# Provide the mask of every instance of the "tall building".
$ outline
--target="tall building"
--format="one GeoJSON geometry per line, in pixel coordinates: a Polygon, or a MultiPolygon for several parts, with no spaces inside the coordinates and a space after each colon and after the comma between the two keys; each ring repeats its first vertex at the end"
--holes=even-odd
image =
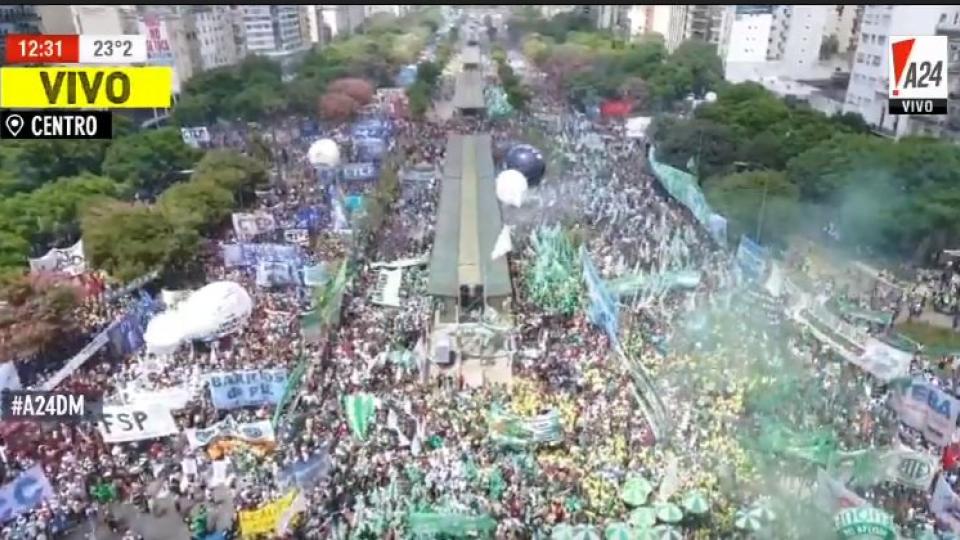
{"type": "Polygon", "coordinates": [[[773,38],[771,34],[774,26],[774,17],[775,5],[739,5],[737,6],[728,6],[722,20],[721,35],[719,39],[718,53],[725,64],[745,62],[754,63],[766,61],[773,38]]]}
{"type": "Polygon", "coordinates": [[[652,34],[659,34],[665,38],[669,35],[670,30],[671,16],[674,6],[668,5],[630,5],[627,14],[629,29],[629,34],[631,38],[652,34]]]}
{"type": "Polygon", "coordinates": [[[597,29],[608,31],[623,35],[627,33],[629,29],[629,17],[628,19],[629,6],[625,5],[591,5],[589,8],[589,15],[597,29]]]}
{"type": "Polygon", "coordinates": [[[183,85],[191,78],[197,69],[194,62],[197,56],[191,37],[195,34],[188,16],[174,7],[156,6],[142,8],[137,16],[137,33],[146,36],[148,65],[171,66],[174,72],[173,89],[175,95],[179,94],[183,85]]]}
{"type": "MultiPolygon", "coordinates": [[[[921,118],[916,116],[892,116],[887,113],[888,76],[891,36],[908,35],[935,35],[944,13],[954,13],[958,6],[912,5],[867,5],[864,9],[854,61],[843,107],[844,112],[859,113],[877,132],[894,137],[910,134],[918,126],[911,126],[911,120],[921,118]]],[[[949,14],[943,21],[949,20],[949,14]]]]}
{"type": "Polygon", "coordinates": [[[135,7],[131,5],[72,5],[72,12],[76,33],[83,34],[99,34],[103,35],[120,34],[138,34],[135,7]]]}
{"type": "Polygon", "coordinates": [[[37,5],[35,8],[41,20],[40,31],[45,34],[77,34],[72,7],[69,5],[37,5]]]}
{"type": "Polygon", "coordinates": [[[348,35],[354,33],[359,26],[363,23],[365,16],[365,7],[362,5],[340,4],[338,5],[327,5],[319,6],[322,25],[321,30],[328,32],[331,39],[341,35],[348,35]]]}
{"type": "Polygon", "coordinates": [[[856,48],[860,22],[864,9],[864,5],[832,5],[833,10],[831,15],[828,19],[827,26],[825,30],[825,34],[835,36],[838,42],[838,52],[842,54],[854,51],[856,48]]]}
{"type": "Polygon", "coordinates": [[[719,45],[724,19],[724,6],[702,5],[673,5],[669,19],[669,29],[666,38],[666,46],[669,51],[675,50],[684,40],[696,40],[715,45],[719,45]]]}
{"type": "Polygon", "coordinates": [[[243,16],[246,53],[262,55],[273,58],[285,63],[302,53],[309,47],[308,36],[303,36],[303,26],[301,19],[304,14],[299,5],[241,5],[243,16]]]}
{"type": "Polygon", "coordinates": [[[231,13],[228,7],[220,5],[193,5],[182,7],[182,13],[185,18],[188,31],[188,38],[191,42],[191,58],[196,70],[206,70],[234,64],[240,59],[231,13]]]}

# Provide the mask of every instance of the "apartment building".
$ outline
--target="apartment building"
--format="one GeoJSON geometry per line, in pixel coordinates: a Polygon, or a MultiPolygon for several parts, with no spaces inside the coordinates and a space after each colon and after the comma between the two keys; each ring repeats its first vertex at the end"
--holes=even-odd
{"type": "Polygon", "coordinates": [[[697,40],[719,46],[724,19],[724,6],[702,5],[673,5],[671,9],[668,25],[668,32],[666,36],[666,48],[672,52],[684,41],[689,40],[697,40]]]}
{"type": "Polygon", "coordinates": [[[255,54],[267,56],[280,61],[285,65],[305,51],[309,46],[309,36],[304,36],[301,19],[305,14],[298,5],[240,5],[243,16],[244,48],[247,54],[255,54]]]}
{"type": "Polygon", "coordinates": [[[669,34],[670,30],[671,16],[674,6],[668,5],[630,5],[627,14],[629,34],[632,39],[645,35],[658,34],[666,38],[669,34]]]}
{"type": "Polygon", "coordinates": [[[721,32],[718,41],[718,53],[725,64],[746,62],[753,63],[765,62],[769,53],[775,17],[774,12],[777,6],[769,5],[752,6],[740,5],[727,7],[722,19],[721,32]]]}
{"type": "Polygon", "coordinates": [[[189,33],[188,37],[192,42],[192,59],[196,70],[206,70],[235,64],[240,58],[231,12],[228,7],[221,5],[194,5],[192,6],[183,6],[183,14],[186,18],[189,33]]]}
{"type": "Polygon", "coordinates": [[[858,113],[881,134],[898,137],[910,134],[921,128],[914,121],[920,116],[889,116],[887,102],[890,37],[902,35],[934,35],[938,30],[947,31],[948,25],[942,23],[952,22],[958,6],[914,5],[869,5],[864,8],[851,75],[843,107],[844,112],[858,113]]]}
{"type": "Polygon", "coordinates": [[[413,9],[414,5],[364,5],[364,14],[366,18],[382,13],[391,15],[395,17],[401,17],[407,14],[413,9]]]}
{"type": "Polygon", "coordinates": [[[192,38],[193,28],[190,19],[174,7],[167,8],[163,6],[149,6],[139,11],[136,17],[137,33],[146,36],[148,65],[171,66],[174,72],[173,89],[175,95],[179,94],[183,86],[198,69],[194,62],[197,56],[192,38]]]}
{"type": "Polygon", "coordinates": [[[310,41],[316,43],[324,43],[337,37],[354,33],[363,22],[365,18],[366,9],[365,5],[339,4],[309,6],[314,8],[308,15],[310,19],[310,41]]]}

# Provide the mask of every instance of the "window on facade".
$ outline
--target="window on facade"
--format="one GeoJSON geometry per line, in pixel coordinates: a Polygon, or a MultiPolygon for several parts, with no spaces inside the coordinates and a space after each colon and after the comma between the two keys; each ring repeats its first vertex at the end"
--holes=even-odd
{"type": "Polygon", "coordinates": [[[885,42],[885,36],[879,35],[877,37],[877,43],[881,45],[883,45],[885,42]]]}
{"type": "Polygon", "coordinates": [[[859,63],[863,63],[864,61],[864,53],[858,53],[857,56],[856,62],[859,63]]]}
{"type": "Polygon", "coordinates": [[[878,55],[874,55],[872,61],[872,65],[875,66],[879,66],[881,62],[881,57],[878,55]]]}
{"type": "Polygon", "coordinates": [[[866,43],[868,39],[868,34],[864,33],[861,37],[863,43],[866,43]]]}

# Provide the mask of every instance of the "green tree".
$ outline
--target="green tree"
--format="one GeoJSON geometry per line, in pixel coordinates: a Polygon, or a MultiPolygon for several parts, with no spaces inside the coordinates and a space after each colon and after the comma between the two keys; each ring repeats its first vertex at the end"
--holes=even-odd
{"type": "Polygon", "coordinates": [[[160,211],[169,223],[176,228],[206,231],[223,222],[230,214],[235,205],[234,196],[230,191],[209,180],[195,180],[171,186],[158,199],[157,204],[160,211]]]}
{"type": "Polygon", "coordinates": [[[715,210],[728,219],[728,231],[732,238],[737,238],[743,233],[757,240],[757,230],[763,243],[779,243],[784,241],[788,235],[797,229],[801,215],[799,200],[799,191],[796,186],[789,182],[782,171],[761,170],[727,175],[710,181],[707,185],[705,194],[715,210]]]}
{"type": "Polygon", "coordinates": [[[177,232],[185,229],[176,229],[157,208],[147,204],[112,202],[92,206],[85,211],[81,219],[85,252],[91,263],[124,283],[157,268],[164,268],[177,250],[180,237],[177,232]]]}
{"type": "Polygon", "coordinates": [[[184,143],[178,130],[174,128],[163,128],[156,130],[144,131],[116,141],[108,150],[103,165],[103,170],[107,175],[120,181],[128,182],[139,192],[149,197],[155,196],[179,178],[183,177],[181,171],[190,169],[201,154],[184,143]]]}
{"type": "Polygon", "coordinates": [[[225,190],[233,195],[236,206],[242,206],[243,201],[252,201],[256,189],[267,187],[269,181],[267,171],[262,161],[243,155],[231,150],[209,150],[195,167],[192,178],[192,182],[209,182],[225,190]]]}

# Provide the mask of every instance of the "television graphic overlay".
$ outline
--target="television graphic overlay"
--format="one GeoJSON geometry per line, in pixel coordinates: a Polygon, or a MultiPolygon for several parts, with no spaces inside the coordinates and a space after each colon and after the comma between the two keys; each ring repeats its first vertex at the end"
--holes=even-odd
{"type": "Polygon", "coordinates": [[[891,36],[888,82],[888,113],[894,115],[947,115],[948,85],[948,36],[891,36]]]}

